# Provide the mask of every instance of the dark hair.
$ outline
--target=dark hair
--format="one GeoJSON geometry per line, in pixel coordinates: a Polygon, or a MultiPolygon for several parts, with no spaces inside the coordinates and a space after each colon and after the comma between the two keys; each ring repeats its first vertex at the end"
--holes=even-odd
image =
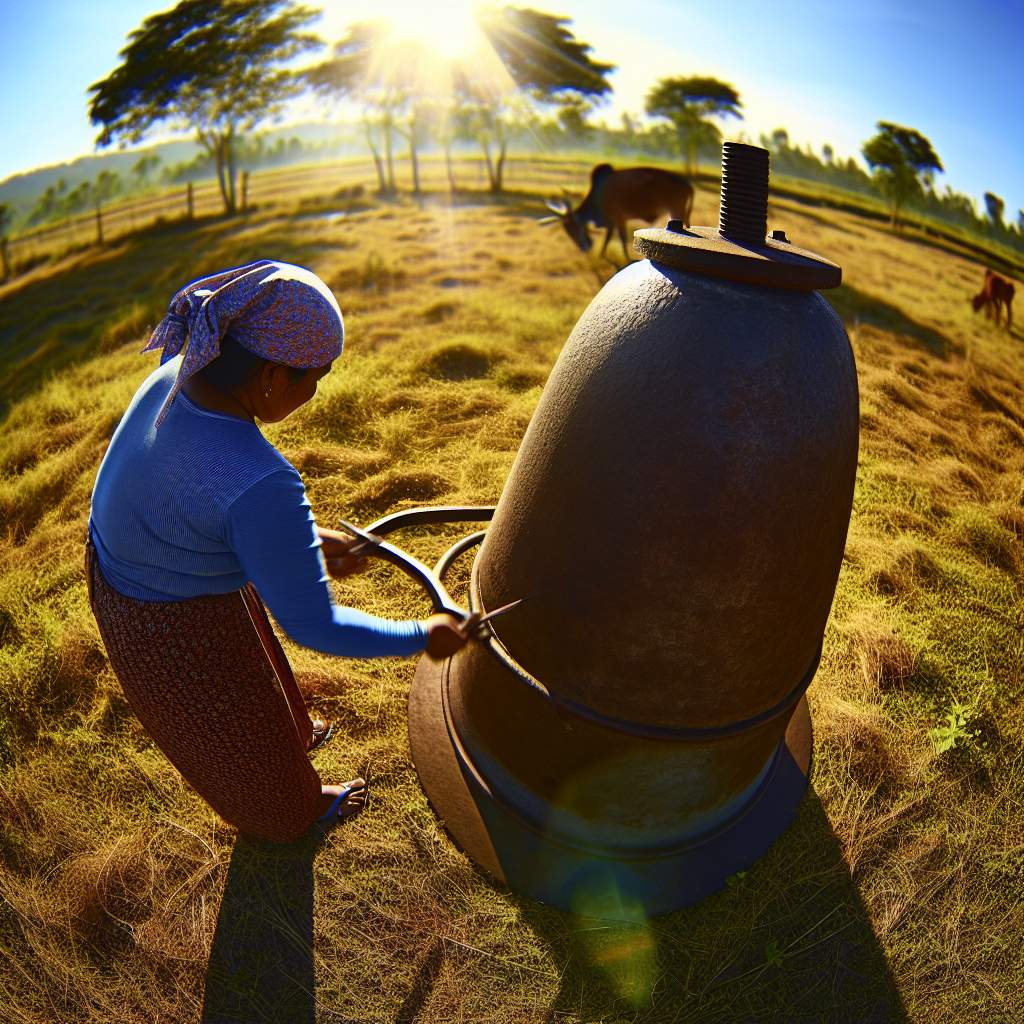
{"type": "MultiPolygon", "coordinates": [[[[220,390],[225,391],[245,385],[258,370],[266,363],[273,362],[251,352],[240,344],[229,333],[222,339],[220,354],[201,371],[206,380],[220,390]]],[[[307,372],[306,368],[287,367],[291,375],[295,380],[307,372]]]]}

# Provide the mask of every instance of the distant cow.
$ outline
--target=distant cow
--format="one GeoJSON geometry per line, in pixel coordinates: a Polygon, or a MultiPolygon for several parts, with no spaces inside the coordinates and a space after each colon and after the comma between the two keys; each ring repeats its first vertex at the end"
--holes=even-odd
{"type": "Polygon", "coordinates": [[[604,257],[613,232],[617,230],[625,257],[629,259],[627,223],[630,219],[639,219],[651,223],[665,217],[682,220],[686,227],[690,224],[694,193],[693,186],[683,175],[657,168],[639,167],[616,170],[608,163],[595,166],[591,173],[591,185],[588,194],[574,210],[566,199],[549,201],[547,205],[557,216],[542,219],[541,223],[551,223],[559,219],[569,236],[583,252],[589,252],[593,244],[587,229],[588,225],[607,228],[601,253],[604,257]]]}
{"type": "Polygon", "coordinates": [[[975,313],[984,306],[987,319],[991,318],[994,312],[997,327],[999,325],[1002,307],[1005,306],[1008,329],[1012,328],[1012,302],[1015,291],[1012,283],[987,268],[981,292],[970,300],[975,313]]]}

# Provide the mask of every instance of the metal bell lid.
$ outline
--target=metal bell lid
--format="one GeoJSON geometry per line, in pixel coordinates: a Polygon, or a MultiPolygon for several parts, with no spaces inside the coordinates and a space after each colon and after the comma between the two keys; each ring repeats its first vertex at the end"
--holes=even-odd
{"type": "Polygon", "coordinates": [[[643,257],[679,270],[755,285],[802,291],[832,288],[841,284],[842,272],[839,266],[811,251],[794,246],[786,237],[784,231],[775,231],[767,238],[767,210],[769,167],[769,152],[763,148],[728,141],[723,144],[719,228],[697,226],[686,228],[680,220],[670,220],[665,228],[648,228],[635,231],[634,246],[643,257]]]}

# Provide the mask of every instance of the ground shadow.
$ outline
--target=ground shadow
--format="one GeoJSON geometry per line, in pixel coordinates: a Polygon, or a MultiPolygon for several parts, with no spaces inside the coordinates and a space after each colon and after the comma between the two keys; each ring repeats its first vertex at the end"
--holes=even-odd
{"type": "Polygon", "coordinates": [[[412,1024],[419,1019],[421,1010],[429,998],[438,975],[443,965],[445,950],[443,940],[437,939],[420,958],[416,966],[413,984],[396,1015],[394,1024],[412,1024]]]}
{"type": "Polygon", "coordinates": [[[703,1024],[769,1021],[824,1024],[902,1022],[907,1020],[895,983],[822,806],[813,792],[809,792],[794,824],[756,865],[732,879],[724,890],[691,907],[645,923],[629,925],[572,917],[523,899],[520,912],[548,948],[561,978],[559,990],[549,1009],[546,1020],[661,1022],[699,1021],[703,1024]]]}
{"type": "Polygon", "coordinates": [[[311,839],[288,845],[277,845],[239,837],[233,850],[205,980],[202,1024],[274,1023],[314,1024],[316,1015],[313,955],[313,860],[317,843],[311,839]]]}
{"type": "Polygon", "coordinates": [[[952,354],[961,350],[960,346],[939,332],[910,318],[900,309],[847,284],[843,284],[826,292],[826,298],[847,325],[860,322],[881,328],[911,340],[944,361],[952,354]]]}
{"type": "Polygon", "coordinates": [[[298,231],[287,221],[212,216],[188,221],[170,221],[152,225],[100,247],[90,247],[47,276],[26,282],[3,297],[4,316],[0,322],[0,419],[5,415],[10,403],[24,396],[56,371],[114,345],[130,342],[141,344],[163,312],[170,297],[185,282],[226,264],[240,265],[273,252],[273,257],[307,266],[323,253],[325,243],[298,231]]]}

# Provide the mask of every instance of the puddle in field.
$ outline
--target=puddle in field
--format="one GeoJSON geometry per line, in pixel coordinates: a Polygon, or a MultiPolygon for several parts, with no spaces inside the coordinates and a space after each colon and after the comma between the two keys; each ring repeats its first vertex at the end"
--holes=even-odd
{"type": "Polygon", "coordinates": [[[296,220],[311,220],[331,224],[339,222],[349,216],[351,211],[345,210],[334,210],[332,211],[318,211],[298,214],[293,218],[296,220]]]}

